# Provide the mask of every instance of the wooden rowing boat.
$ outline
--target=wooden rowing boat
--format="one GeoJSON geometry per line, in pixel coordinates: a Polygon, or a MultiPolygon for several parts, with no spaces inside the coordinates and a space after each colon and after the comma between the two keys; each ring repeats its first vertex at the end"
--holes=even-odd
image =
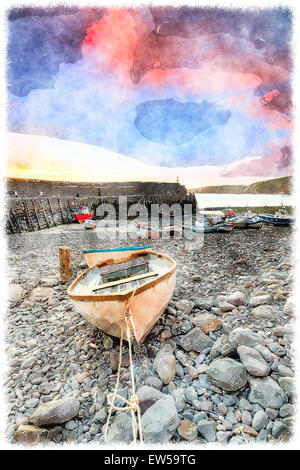
{"type": "Polygon", "coordinates": [[[141,253],[147,250],[147,251],[152,249],[154,245],[150,245],[146,246],[132,246],[120,248],[107,249],[95,250],[81,250],[89,267],[107,260],[110,259],[115,261],[120,260],[127,258],[129,254],[141,253]]]}
{"type": "Polygon", "coordinates": [[[118,260],[110,259],[94,265],[83,272],[69,287],[67,292],[79,313],[90,323],[113,336],[120,337],[122,328],[125,328],[125,312],[128,305],[134,327],[132,335],[140,345],[144,339],[165,309],[169,302],[174,291],[176,279],[176,262],[168,256],[150,251],[145,252],[129,254],[126,259],[118,260]]]}

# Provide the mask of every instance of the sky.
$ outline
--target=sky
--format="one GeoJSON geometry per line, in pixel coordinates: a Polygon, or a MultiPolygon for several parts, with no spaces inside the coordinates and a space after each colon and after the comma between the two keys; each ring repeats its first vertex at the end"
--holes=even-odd
{"type": "Polygon", "coordinates": [[[155,7],[101,8],[58,6],[50,8],[27,6],[9,9],[7,13],[7,128],[9,135],[6,174],[10,176],[92,181],[153,180],[176,181],[176,176],[189,187],[217,184],[247,183],[292,174],[292,52],[293,14],[288,7],[240,9],[197,7],[155,7]]]}

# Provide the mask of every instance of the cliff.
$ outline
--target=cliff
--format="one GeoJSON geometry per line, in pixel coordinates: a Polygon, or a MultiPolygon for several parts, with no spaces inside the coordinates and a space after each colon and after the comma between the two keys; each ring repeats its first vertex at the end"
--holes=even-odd
{"type": "Polygon", "coordinates": [[[231,185],[209,186],[192,189],[189,190],[196,193],[207,193],[230,194],[241,194],[245,193],[258,194],[292,194],[292,179],[291,175],[286,177],[277,178],[258,182],[245,186],[246,185],[231,185]]]}

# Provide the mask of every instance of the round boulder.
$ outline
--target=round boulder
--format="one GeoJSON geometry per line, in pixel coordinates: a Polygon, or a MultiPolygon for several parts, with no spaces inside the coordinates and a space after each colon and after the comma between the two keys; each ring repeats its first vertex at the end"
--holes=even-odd
{"type": "Polygon", "coordinates": [[[240,363],[230,358],[226,358],[222,359],[217,359],[210,364],[206,370],[206,374],[210,382],[214,385],[223,389],[227,391],[234,391],[238,390],[242,388],[246,385],[248,377],[247,372],[244,366],[240,363]]]}

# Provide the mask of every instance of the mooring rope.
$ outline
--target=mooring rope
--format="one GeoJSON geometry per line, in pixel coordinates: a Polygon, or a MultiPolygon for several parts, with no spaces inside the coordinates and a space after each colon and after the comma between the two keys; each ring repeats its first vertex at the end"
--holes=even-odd
{"type": "Polygon", "coordinates": [[[135,443],[139,432],[141,442],[143,442],[141,419],[141,413],[135,389],[134,373],[132,356],[131,333],[129,324],[130,323],[135,335],[135,327],[132,319],[131,312],[129,307],[134,296],[137,286],[134,290],[129,302],[126,307],[124,312],[129,353],[132,388],[132,394],[129,401],[117,393],[120,379],[120,373],[122,357],[122,350],[124,335],[124,328],[121,329],[120,345],[119,360],[116,385],[114,392],[107,395],[107,401],[110,406],[107,421],[105,425],[104,439],[106,442],[107,436],[108,428],[113,408],[115,411],[131,411],[131,415],[133,436],[134,443],[135,443]],[[128,406],[122,407],[118,407],[114,405],[115,398],[117,398],[124,402],[128,406]],[[135,413],[137,413],[137,419],[136,421],[135,413]]]}

